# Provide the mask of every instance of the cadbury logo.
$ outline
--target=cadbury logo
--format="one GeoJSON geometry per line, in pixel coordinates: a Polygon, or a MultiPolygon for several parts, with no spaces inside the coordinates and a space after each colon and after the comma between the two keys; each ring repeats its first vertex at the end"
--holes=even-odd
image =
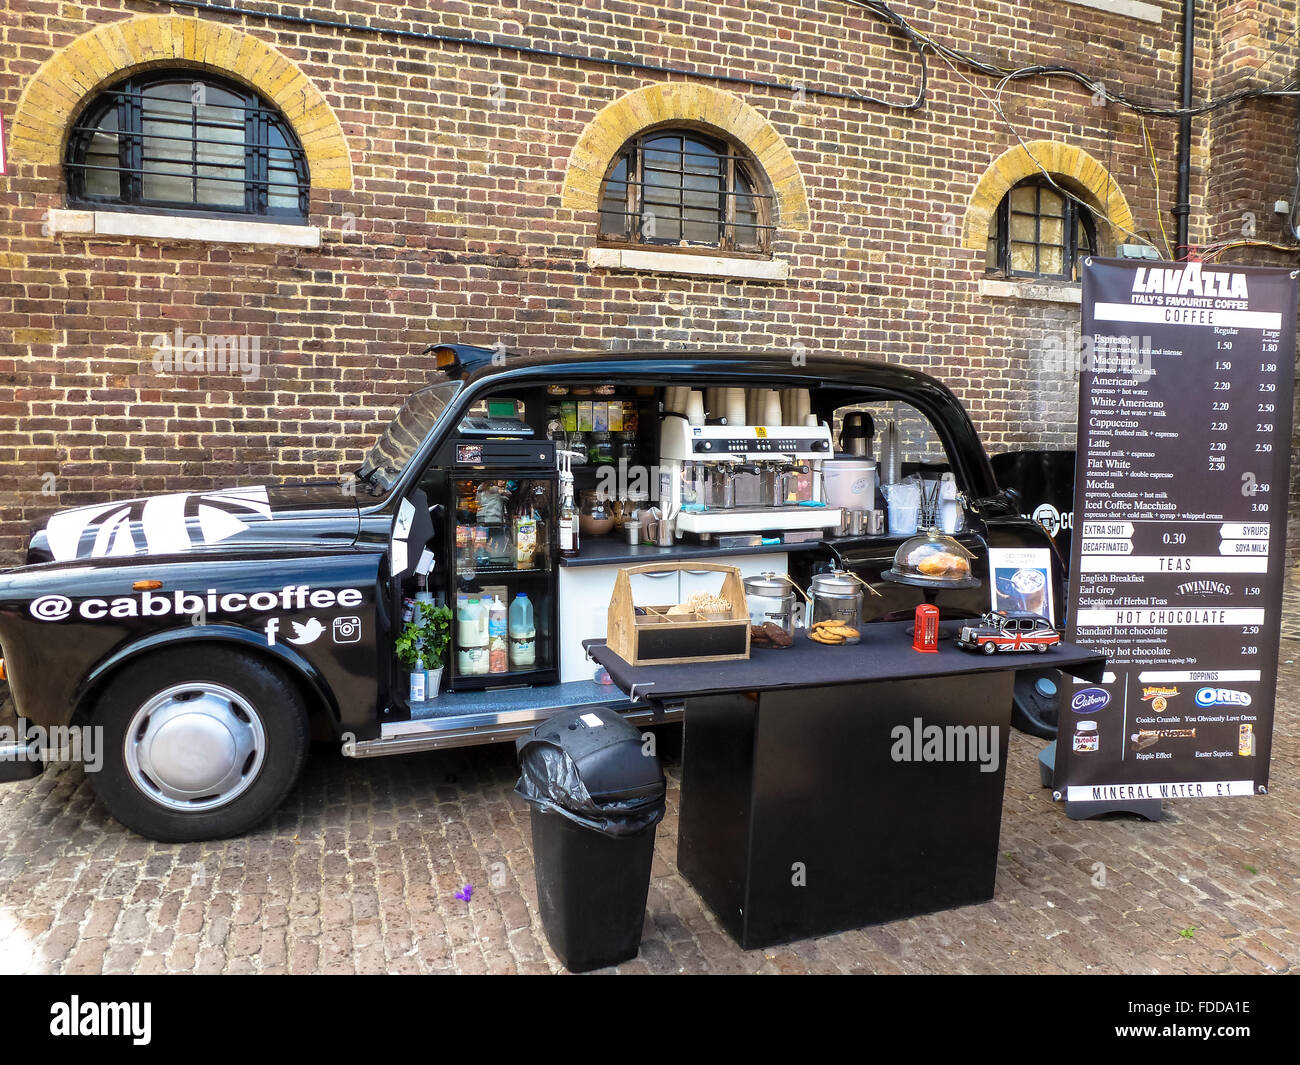
{"type": "Polygon", "coordinates": [[[1081,713],[1095,712],[1104,708],[1108,705],[1111,699],[1110,694],[1103,689],[1095,687],[1090,687],[1075,693],[1071,701],[1071,708],[1074,712],[1081,713]]]}

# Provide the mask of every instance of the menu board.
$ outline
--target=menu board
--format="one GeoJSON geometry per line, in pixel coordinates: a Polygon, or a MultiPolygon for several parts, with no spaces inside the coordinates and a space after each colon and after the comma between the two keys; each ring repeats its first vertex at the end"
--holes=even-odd
{"type": "Polygon", "coordinates": [[[1070,802],[1237,796],[1266,791],[1270,756],[1287,520],[1297,297],[1296,271],[1230,265],[1089,259],[1084,265],[1080,393],[1068,640],[1107,654],[1107,672],[1101,684],[1074,683],[1062,693],[1054,789],[1070,802]]]}

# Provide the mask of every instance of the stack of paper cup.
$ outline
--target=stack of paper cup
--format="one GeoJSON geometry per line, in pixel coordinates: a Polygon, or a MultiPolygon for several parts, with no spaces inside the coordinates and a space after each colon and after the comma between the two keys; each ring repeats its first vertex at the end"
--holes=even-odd
{"type": "Polygon", "coordinates": [[[723,394],[724,415],[729,426],[743,426],[747,424],[746,413],[746,393],[744,389],[732,387],[721,390],[723,394]]]}
{"type": "Polygon", "coordinates": [[[811,411],[809,389],[796,389],[794,393],[794,412],[789,424],[806,424],[806,420],[811,411]]]}
{"type": "Polygon", "coordinates": [[[765,398],[762,424],[769,426],[778,426],[783,425],[780,393],[774,389],[768,391],[765,398]]]}
{"type": "Polygon", "coordinates": [[[704,401],[704,396],[702,392],[697,390],[689,390],[685,406],[685,411],[689,425],[700,426],[705,424],[704,401]]]}
{"type": "Polygon", "coordinates": [[[718,418],[724,416],[722,397],[722,389],[715,387],[705,388],[705,409],[707,418],[718,418]]]}

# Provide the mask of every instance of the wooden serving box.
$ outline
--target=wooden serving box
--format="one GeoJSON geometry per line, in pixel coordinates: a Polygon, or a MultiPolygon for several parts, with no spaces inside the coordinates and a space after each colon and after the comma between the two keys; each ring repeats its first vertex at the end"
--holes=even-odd
{"type": "Polygon", "coordinates": [[[633,666],[713,662],[746,659],[750,658],[750,623],[743,585],[738,568],[708,562],[681,560],[648,563],[619,569],[608,611],[607,646],[633,666]],[[719,594],[730,601],[731,608],[726,619],[711,620],[698,613],[669,615],[671,605],[640,605],[647,613],[637,616],[631,590],[630,575],[670,570],[715,570],[724,575],[719,594]]]}

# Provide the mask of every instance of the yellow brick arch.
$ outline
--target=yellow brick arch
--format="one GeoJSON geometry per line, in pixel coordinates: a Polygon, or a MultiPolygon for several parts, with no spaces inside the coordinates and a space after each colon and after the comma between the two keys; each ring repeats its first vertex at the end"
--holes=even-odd
{"type": "Polygon", "coordinates": [[[10,148],[13,161],[41,166],[60,164],[68,131],[76,114],[99,90],[136,71],[155,66],[174,65],[212,71],[241,82],[254,89],[282,112],[303,145],[313,188],[350,189],[352,182],[351,158],[340,123],[326,100],[294,63],[266,43],[225,24],[174,15],[136,17],[99,26],[71,42],[45,62],[26,85],[14,114],[10,148]]]}
{"type": "Polygon", "coordinates": [[[779,133],[757,110],[736,95],[707,86],[673,83],[650,85],[619,98],[600,110],[581,134],[572,151],[565,178],[561,202],[565,208],[580,211],[598,211],[600,187],[611,161],[628,140],[643,130],[676,123],[725,135],[749,151],[761,168],[777,203],[777,223],[784,229],[803,231],[810,226],[807,192],[795,160],[779,133]]]}
{"type": "Polygon", "coordinates": [[[1039,165],[1068,190],[1087,202],[1097,216],[1098,222],[1109,225],[1118,239],[1123,240],[1135,227],[1135,221],[1127,201],[1118,184],[1101,163],[1084,150],[1068,144],[1047,140],[1038,140],[1007,150],[988,168],[978,183],[968,203],[961,244],[970,250],[982,251],[986,250],[990,224],[999,204],[1014,185],[1027,178],[1042,174],[1039,165]]]}

